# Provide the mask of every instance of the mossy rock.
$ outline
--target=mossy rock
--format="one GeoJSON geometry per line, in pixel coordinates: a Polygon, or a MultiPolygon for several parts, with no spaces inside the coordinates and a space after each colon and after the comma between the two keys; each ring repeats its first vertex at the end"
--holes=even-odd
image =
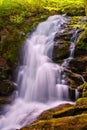
{"type": "Polygon", "coordinates": [[[87,82],[82,85],[83,92],[82,93],[82,97],[87,97],[87,82]]]}
{"type": "Polygon", "coordinates": [[[86,54],[87,48],[87,27],[85,30],[80,36],[77,41],[76,47],[77,51],[80,50],[85,51],[85,55],[86,54]]]}
{"type": "Polygon", "coordinates": [[[85,5],[85,9],[86,15],[87,17],[87,0],[84,0],[85,5]]]}
{"type": "Polygon", "coordinates": [[[36,122],[27,127],[20,129],[23,130],[86,130],[87,128],[87,102],[86,104],[87,100],[86,98],[80,98],[82,99],[78,99],[75,105],[68,105],[70,104],[60,105],[60,106],[46,111],[41,114],[36,122]]]}
{"type": "Polygon", "coordinates": [[[60,111],[64,111],[66,109],[72,108],[73,105],[66,103],[68,104],[64,104],[60,105],[57,107],[47,110],[41,113],[39,117],[38,116],[38,120],[47,120],[53,118],[54,114],[59,111],[61,113],[60,111]]]}
{"type": "Polygon", "coordinates": [[[48,120],[41,120],[36,123],[33,124],[28,127],[23,128],[20,130],[87,130],[87,114],[84,114],[80,115],[72,117],[73,116],[61,118],[48,120]]]}
{"type": "Polygon", "coordinates": [[[75,31],[71,31],[68,27],[67,29],[67,26],[65,31],[60,33],[61,34],[56,34],[54,39],[54,43],[53,56],[53,61],[57,63],[63,63],[61,62],[69,56],[69,54],[70,40],[74,32],[75,31]]]}
{"type": "Polygon", "coordinates": [[[76,102],[76,103],[75,107],[80,108],[82,108],[87,109],[87,97],[83,98],[79,98],[76,102]]]}
{"type": "Polygon", "coordinates": [[[73,116],[81,114],[86,111],[87,113],[87,108],[84,108],[84,105],[82,108],[76,107],[67,108],[61,111],[57,112],[53,114],[53,118],[59,118],[64,117],[73,116]]]}

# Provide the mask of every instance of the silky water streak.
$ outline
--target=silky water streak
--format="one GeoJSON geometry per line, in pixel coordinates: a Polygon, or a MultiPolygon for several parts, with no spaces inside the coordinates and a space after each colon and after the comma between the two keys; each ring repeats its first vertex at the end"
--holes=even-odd
{"type": "Polygon", "coordinates": [[[64,26],[62,26],[70,21],[64,16],[59,15],[56,15],[49,17],[46,21],[39,24],[34,32],[27,38],[26,42],[22,56],[23,56],[23,61],[21,65],[20,63],[17,80],[18,91],[18,95],[12,105],[7,106],[6,110],[7,110],[6,114],[1,116],[0,117],[0,130],[14,130],[19,129],[24,126],[33,122],[40,113],[45,110],[53,107],[63,103],[69,102],[68,89],[67,85],[66,84],[64,71],[63,66],[56,64],[51,60],[53,48],[55,33],[59,33],[64,31],[64,26]]]}

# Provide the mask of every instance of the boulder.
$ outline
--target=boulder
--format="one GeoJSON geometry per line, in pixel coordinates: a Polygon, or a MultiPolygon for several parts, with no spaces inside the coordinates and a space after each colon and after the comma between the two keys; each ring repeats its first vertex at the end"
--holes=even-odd
{"type": "Polygon", "coordinates": [[[82,99],[78,99],[75,105],[65,104],[63,104],[57,107],[46,111],[41,114],[38,118],[38,120],[29,126],[23,128],[20,130],[44,130],[42,129],[47,130],[70,130],[68,129],[73,130],[86,130],[87,128],[87,104],[85,104],[87,101],[86,102],[87,98],[80,98],[82,99]]]}
{"type": "Polygon", "coordinates": [[[62,32],[59,34],[58,33],[55,35],[54,42],[53,56],[52,58],[54,62],[59,63],[63,62],[63,60],[67,58],[69,56],[69,52],[70,40],[74,32],[74,29],[72,32],[70,29],[66,29],[66,30],[62,32]]]}

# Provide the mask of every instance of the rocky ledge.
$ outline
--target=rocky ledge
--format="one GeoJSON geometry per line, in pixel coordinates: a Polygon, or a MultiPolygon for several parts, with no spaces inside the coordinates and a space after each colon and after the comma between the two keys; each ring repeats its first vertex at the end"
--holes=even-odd
{"type": "Polygon", "coordinates": [[[48,110],[44,112],[38,117],[37,122],[35,122],[29,126],[26,127],[21,129],[22,130],[70,130],[68,129],[73,130],[86,130],[87,128],[87,98],[81,98],[77,100],[76,104],[73,105],[69,104],[64,104],[52,109],[48,110]]]}

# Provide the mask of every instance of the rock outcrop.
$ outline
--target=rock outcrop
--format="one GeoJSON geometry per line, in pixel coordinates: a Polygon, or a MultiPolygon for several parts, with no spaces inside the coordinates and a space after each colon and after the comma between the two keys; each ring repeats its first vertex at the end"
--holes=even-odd
{"type": "Polygon", "coordinates": [[[20,129],[23,130],[44,130],[42,129],[47,130],[70,130],[68,129],[72,130],[70,129],[75,130],[86,130],[87,128],[87,99],[85,98],[80,98],[82,99],[78,99],[75,105],[66,104],[58,106],[58,107],[48,110],[42,113],[38,118],[37,122],[36,122],[32,124],[28,127],[28,126],[24,128],[20,129]]]}
{"type": "Polygon", "coordinates": [[[4,104],[9,102],[7,96],[11,94],[13,92],[14,88],[14,86],[12,80],[12,72],[11,68],[10,68],[5,60],[1,57],[0,58],[0,104],[4,104]]]}

